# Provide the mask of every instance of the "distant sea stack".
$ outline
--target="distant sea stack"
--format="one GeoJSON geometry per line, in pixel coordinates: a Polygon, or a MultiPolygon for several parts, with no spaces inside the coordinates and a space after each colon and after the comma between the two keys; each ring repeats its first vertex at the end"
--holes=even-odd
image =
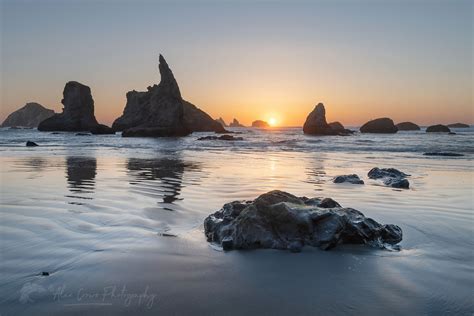
{"type": "Polygon", "coordinates": [[[325,115],[325,108],[323,103],[318,103],[313,110],[307,117],[303,127],[303,133],[310,135],[337,135],[346,136],[352,133],[352,131],[345,129],[343,125],[338,122],[334,122],[330,124],[327,123],[325,115]]]}
{"type": "Polygon", "coordinates": [[[207,114],[189,102],[183,100],[176,80],[164,57],[160,54],[159,59],[159,69],[161,77],[160,83],[147,88],[148,91],[142,92],[138,92],[134,90],[127,93],[127,102],[122,116],[116,119],[113,124],[113,128],[119,131],[123,131],[122,136],[166,137],[167,136],[185,136],[195,131],[206,131],[225,132],[224,127],[213,119],[207,114]]]}
{"type": "Polygon", "coordinates": [[[53,116],[41,122],[38,126],[38,131],[88,131],[94,134],[111,134],[115,133],[112,129],[104,125],[98,123],[94,115],[94,102],[89,87],[78,82],[70,81],[65,86],[63,93],[63,98],[61,102],[64,106],[62,113],[53,115],[53,116]]]}
{"type": "Polygon", "coordinates": [[[470,125],[463,123],[455,123],[451,124],[446,125],[451,128],[469,128],[470,126],[470,125]]]}
{"type": "Polygon", "coordinates": [[[219,119],[214,120],[219,123],[224,127],[228,127],[228,126],[222,118],[223,117],[219,117],[219,119]]]}
{"type": "Polygon", "coordinates": [[[398,130],[397,126],[395,126],[393,121],[389,118],[377,118],[379,119],[372,120],[366,123],[360,128],[360,132],[363,133],[396,133],[398,130]]]}
{"type": "Polygon", "coordinates": [[[436,133],[447,133],[451,132],[449,128],[448,127],[444,125],[438,124],[439,125],[434,125],[427,127],[426,132],[431,133],[435,132],[436,133]]]}
{"type": "Polygon", "coordinates": [[[228,125],[231,127],[245,127],[244,125],[240,124],[240,123],[235,117],[232,122],[228,125]]]}
{"type": "Polygon", "coordinates": [[[252,127],[259,128],[268,128],[271,126],[266,122],[261,120],[257,120],[253,122],[252,123],[252,127]]]}
{"type": "Polygon", "coordinates": [[[34,102],[30,102],[21,108],[11,113],[4,121],[1,125],[1,127],[24,127],[35,128],[44,120],[49,118],[56,113],[52,110],[46,108],[39,104],[34,102]]]}
{"type": "Polygon", "coordinates": [[[417,124],[410,122],[403,122],[396,124],[396,128],[397,127],[399,131],[416,131],[420,130],[420,128],[417,124]]]}

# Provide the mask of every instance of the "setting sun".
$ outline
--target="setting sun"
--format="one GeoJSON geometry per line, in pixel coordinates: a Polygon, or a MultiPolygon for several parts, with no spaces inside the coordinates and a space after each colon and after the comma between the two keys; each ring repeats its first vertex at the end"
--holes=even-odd
{"type": "Polygon", "coordinates": [[[276,126],[277,122],[277,121],[276,119],[272,117],[273,118],[269,118],[268,120],[268,124],[271,126],[276,126]]]}

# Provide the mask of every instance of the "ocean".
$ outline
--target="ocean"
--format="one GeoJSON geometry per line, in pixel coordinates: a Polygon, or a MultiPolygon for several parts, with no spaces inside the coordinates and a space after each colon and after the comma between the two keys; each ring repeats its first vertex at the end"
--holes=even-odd
{"type": "Polygon", "coordinates": [[[234,128],[243,141],[196,140],[213,133],[197,133],[181,138],[122,138],[119,134],[79,136],[74,133],[52,133],[26,129],[0,129],[1,191],[0,227],[0,315],[79,314],[84,312],[101,315],[126,313],[175,314],[296,314],[440,314],[473,315],[474,308],[474,127],[466,129],[453,129],[456,135],[426,133],[421,131],[385,135],[357,133],[351,136],[305,136],[300,128],[274,128],[266,130],[234,128]],[[298,196],[333,198],[343,206],[355,208],[379,222],[396,224],[404,230],[400,252],[346,245],[327,251],[306,247],[298,254],[278,250],[224,251],[206,242],[203,231],[203,219],[229,201],[254,199],[261,194],[274,189],[283,190],[298,196]],[[374,167],[393,167],[409,174],[410,190],[387,188],[380,181],[368,179],[367,172],[374,167]],[[333,184],[334,176],[356,173],[365,181],[365,185],[333,184]],[[458,157],[424,156],[425,152],[446,152],[462,154],[458,157]],[[25,147],[27,140],[36,142],[39,147],[25,147]]]}

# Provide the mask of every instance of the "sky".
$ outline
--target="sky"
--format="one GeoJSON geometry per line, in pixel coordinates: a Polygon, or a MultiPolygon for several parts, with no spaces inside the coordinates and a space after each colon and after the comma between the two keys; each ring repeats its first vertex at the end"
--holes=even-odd
{"type": "Polygon", "coordinates": [[[65,83],[74,80],[90,86],[95,103],[95,115],[101,123],[110,124],[122,114],[126,101],[126,92],[132,90],[145,91],[147,86],[159,82],[158,55],[163,53],[177,80],[183,97],[215,118],[221,117],[227,122],[235,118],[248,125],[255,119],[268,120],[272,118],[281,126],[302,126],[308,114],[319,101],[325,104],[328,121],[339,121],[348,126],[355,126],[378,117],[391,117],[395,122],[412,121],[421,125],[460,122],[474,123],[473,88],[473,0],[418,0],[230,1],[214,1],[32,0],[1,0],[1,99],[0,120],[28,102],[36,102],[60,112],[62,93],[65,83]]]}

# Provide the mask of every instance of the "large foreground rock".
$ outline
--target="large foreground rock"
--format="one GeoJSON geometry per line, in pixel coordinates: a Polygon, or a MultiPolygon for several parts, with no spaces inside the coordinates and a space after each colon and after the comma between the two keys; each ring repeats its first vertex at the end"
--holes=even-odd
{"type": "Polygon", "coordinates": [[[1,127],[23,127],[36,128],[39,124],[41,122],[55,114],[53,110],[46,108],[39,104],[34,102],[30,102],[21,108],[11,113],[4,121],[1,125],[1,127]]]}
{"type": "Polygon", "coordinates": [[[360,131],[362,133],[395,133],[399,130],[398,129],[394,124],[393,120],[389,118],[377,118],[379,119],[372,120],[368,122],[361,126],[360,131]]]}
{"type": "Polygon", "coordinates": [[[426,132],[431,133],[429,132],[434,132],[447,133],[451,132],[449,128],[448,127],[444,125],[438,124],[439,125],[434,125],[427,127],[426,132]]]}
{"type": "Polygon", "coordinates": [[[53,116],[41,122],[38,126],[38,130],[43,131],[87,131],[98,134],[111,134],[115,133],[112,129],[104,125],[98,123],[94,115],[94,101],[89,87],[78,82],[70,81],[65,86],[63,93],[63,98],[61,102],[64,106],[62,113],[53,115],[53,116]]]}
{"type": "Polygon", "coordinates": [[[213,119],[207,114],[191,103],[186,101],[182,98],[178,84],[171,70],[161,54],[159,57],[159,68],[161,79],[159,84],[148,87],[146,92],[129,91],[126,96],[127,102],[122,116],[116,119],[113,124],[113,128],[119,131],[123,131],[122,136],[147,136],[151,137],[170,136],[184,136],[196,131],[206,131],[225,132],[224,127],[213,119]]]}
{"type": "Polygon", "coordinates": [[[416,131],[420,130],[420,128],[417,124],[410,122],[403,122],[396,124],[396,128],[397,127],[399,131],[416,131]]]}
{"type": "Polygon", "coordinates": [[[405,178],[410,175],[404,173],[394,168],[381,168],[375,167],[368,172],[368,177],[371,179],[381,179],[385,185],[395,188],[399,188],[408,189],[409,187],[409,181],[405,178]]]}
{"type": "Polygon", "coordinates": [[[366,218],[361,212],[351,208],[344,208],[332,199],[325,199],[298,197],[282,191],[271,191],[260,196],[253,201],[242,202],[236,201],[224,205],[222,209],[207,217],[204,222],[205,233],[208,241],[221,245],[225,250],[238,249],[263,248],[288,249],[297,252],[305,245],[326,249],[330,249],[340,244],[366,244],[377,247],[383,247],[399,243],[402,239],[402,230],[396,225],[382,225],[370,218],[366,218]]]}
{"type": "Polygon", "coordinates": [[[228,125],[231,127],[245,127],[244,125],[240,124],[240,123],[235,117],[232,122],[228,125]]]}

